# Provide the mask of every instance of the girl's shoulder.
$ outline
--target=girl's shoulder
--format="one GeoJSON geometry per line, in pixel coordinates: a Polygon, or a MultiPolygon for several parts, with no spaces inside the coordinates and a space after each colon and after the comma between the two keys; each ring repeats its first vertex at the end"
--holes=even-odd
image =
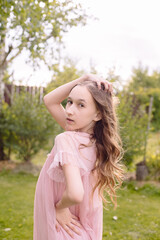
{"type": "Polygon", "coordinates": [[[71,136],[70,132],[63,132],[59,134],[55,137],[55,141],[57,142],[58,141],[66,140],[70,138],[71,136]]]}
{"type": "Polygon", "coordinates": [[[71,131],[65,131],[61,133],[56,136],[56,138],[70,137],[73,136],[80,137],[84,137],[89,138],[90,136],[90,134],[85,132],[71,131]]]}
{"type": "Polygon", "coordinates": [[[55,141],[70,141],[68,142],[73,141],[82,141],[89,140],[90,138],[90,134],[85,132],[71,131],[66,131],[62,133],[61,133],[56,136],[55,141]]]}

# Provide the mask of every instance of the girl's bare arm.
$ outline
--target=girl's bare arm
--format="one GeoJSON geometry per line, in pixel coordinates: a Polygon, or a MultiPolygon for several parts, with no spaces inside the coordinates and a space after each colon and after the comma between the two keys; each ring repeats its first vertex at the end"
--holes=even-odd
{"type": "Polygon", "coordinates": [[[74,232],[81,236],[80,228],[82,227],[77,217],[70,212],[69,207],[76,204],[80,203],[83,199],[84,193],[83,184],[81,178],[79,169],[80,168],[65,164],[62,166],[66,181],[66,189],[63,194],[62,198],[56,205],[56,221],[57,219],[56,227],[57,231],[60,231],[58,223],[63,227],[66,232],[72,237],[74,236],[74,232]]]}
{"type": "Polygon", "coordinates": [[[61,127],[65,129],[65,112],[63,107],[61,104],[62,101],[67,98],[71,90],[75,85],[84,80],[87,78],[87,75],[85,75],[81,77],[68,83],[61,86],[52,91],[43,97],[44,101],[44,102],[48,110],[53,117],[61,127]]]}
{"type": "Polygon", "coordinates": [[[71,165],[65,164],[62,166],[66,181],[66,189],[61,200],[56,204],[56,206],[58,209],[62,209],[79,203],[83,200],[84,191],[79,168],[71,165]]]}
{"type": "Polygon", "coordinates": [[[99,88],[101,88],[101,83],[103,83],[106,90],[109,89],[111,92],[112,90],[112,84],[107,81],[101,77],[98,76],[93,74],[86,74],[79,78],[61,86],[52,91],[46,95],[44,97],[44,102],[48,110],[53,117],[62,128],[65,129],[65,111],[62,105],[61,104],[62,101],[67,98],[72,88],[77,84],[82,81],[87,80],[96,81],[98,85],[99,88]]]}

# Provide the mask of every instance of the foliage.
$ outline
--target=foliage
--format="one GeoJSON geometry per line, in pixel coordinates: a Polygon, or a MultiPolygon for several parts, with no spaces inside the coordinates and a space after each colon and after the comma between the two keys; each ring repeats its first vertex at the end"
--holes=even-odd
{"type": "MultiPolygon", "coordinates": [[[[140,154],[142,155],[144,151],[144,147],[145,133],[147,126],[147,116],[145,110],[145,106],[140,106],[135,97],[136,96],[131,95],[126,91],[119,90],[118,88],[120,84],[120,77],[115,75],[113,70],[108,73],[107,80],[114,82],[115,91],[118,95],[120,102],[118,109],[118,114],[120,121],[120,125],[121,127],[120,132],[124,146],[125,153],[124,156],[124,160],[128,168],[132,163],[135,157],[140,154]]],[[[74,62],[68,61],[60,71],[58,66],[57,73],[52,81],[48,85],[46,89],[46,93],[47,93],[56,88],[82,75],[84,73],[78,71],[74,62]]],[[[65,101],[63,103],[65,106],[65,101]]]]}
{"type": "Polygon", "coordinates": [[[116,97],[118,97],[119,104],[117,108],[117,113],[119,121],[120,133],[121,138],[122,140],[124,152],[123,160],[126,166],[130,169],[134,163],[135,158],[140,155],[140,156],[144,153],[145,131],[146,133],[147,123],[147,116],[145,110],[145,106],[140,104],[139,105],[139,101],[136,97],[133,92],[129,91],[126,87],[123,81],[120,76],[115,74],[115,68],[111,68],[113,69],[110,69],[107,75],[107,80],[113,83],[113,86],[116,97]]]}
{"type": "Polygon", "coordinates": [[[139,103],[139,105],[145,105],[146,109],[146,112],[148,112],[149,103],[150,101],[150,97],[153,96],[153,100],[152,117],[152,127],[153,127],[155,131],[160,130],[160,107],[159,109],[160,103],[160,73],[156,71],[154,71],[150,76],[148,72],[148,67],[144,68],[140,65],[138,68],[134,68],[133,70],[133,74],[127,88],[127,91],[131,92],[135,95],[137,100],[139,103]]]}
{"type": "Polygon", "coordinates": [[[53,59],[56,60],[57,54],[59,50],[59,43],[62,42],[63,34],[68,31],[71,27],[76,26],[79,24],[86,25],[87,16],[81,6],[81,5],[70,0],[61,1],[49,0],[15,0],[17,1],[9,0],[2,0],[0,3],[0,36],[1,34],[0,49],[2,50],[5,44],[6,51],[2,62],[4,63],[6,60],[10,62],[24,50],[24,49],[28,51],[29,58],[33,60],[37,60],[41,59],[49,66],[53,65],[54,62],[53,59]]]}
{"type": "MultiPolygon", "coordinates": [[[[55,66],[57,67],[53,70],[55,70],[54,78],[53,79],[47,86],[45,90],[45,92],[46,94],[60,86],[78,78],[85,73],[81,70],[77,70],[75,62],[69,59],[65,59],[65,62],[61,70],[59,65],[55,66]]],[[[62,104],[65,108],[66,102],[66,100],[64,100],[62,104]]]]}
{"type": "Polygon", "coordinates": [[[124,160],[125,164],[129,167],[133,162],[134,158],[139,155],[142,155],[144,151],[144,148],[145,134],[147,126],[147,116],[145,112],[144,106],[141,106],[141,105],[137,107],[137,103],[134,97],[134,95],[130,95],[126,92],[124,91],[118,94],[118,95],[120,102],[120,103],[118,107],[118,112],[120,128],[120,134],[122,139],[124,151],[124,160]]]}
{"type": "MultiPolygon", "coordinates": [[[[2,83],[3,81],[7,82],[10,77],[7,72],[7,69],[10,63],[19,55],[24,51],[28,59],[26,60],[28,64],[32,64],[35,67],[41,65],[42,62],[52,69],[55,64],[59,61],[59,52],[62,45],[63,36],[70,28],[79,25],[77,24],[85,25],[88,17],[81,5],[71,0],[67,0],[63,1],[59,0],[11,0],[1,0],[0,3],[0,108],[1,122],[3,121],[2,112],[1,113],[2,103],[2,83]]],[[[2,136],[1,138],[2,133],[0,131],[0,158],[2,161],[5,157],[2,136]]]]}
{"type": "Polygon", "coordinates": [[[33,155],[35,155],[44,145],[48,139],[49,136],[53,135],[55,123],[50,115],[45,108],[43,103],[40,104],[36,97],[34,98],[28,93],[22,93],[18,96],[14,95],[13,103],[9,107],[7,103],[3,103],[2,111],[4,116],[3,121],[0,122],[0,131],[2,132],[2,136],[5,148],[9,152],[14,151],[17,155],[18,158],[27,161],[29,161],[33,155]]]}
{"type": "Polygon", "coordinates": [[[60,66],[58,65],[54,68],[54,72],[55,72],[54,76],[51,82],[47,85],[46,92],[47,93],[66,83],[67,83],[80,77],[84,72],[82,70],[80,71],[77,69],[76,64],[73,60],[69,59],[65,59],[65,62],[62,68],[60,70],[60,66]]]}
{"type": "Polygon", "coordinates": [[[150,171],[150,175],[153,179],[153,176],[155,180],[160,180],[160,152],[158,152],[154,154],[150,154],[148,157],[147,162],[147,166],[148,166],[150,171]]]}

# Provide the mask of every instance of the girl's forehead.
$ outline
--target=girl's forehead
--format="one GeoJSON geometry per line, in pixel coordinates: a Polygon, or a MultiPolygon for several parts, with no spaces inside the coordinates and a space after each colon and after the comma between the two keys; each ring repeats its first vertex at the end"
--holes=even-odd
{"type": "Polygon", "coordinates": [[[71,91],[68,97],[69,98],[74,102],[76,102],[83,101],[86,105],[87,106],[91,109],[97,110],[96,109],[96,105],[94,99],[89,91],[86,86],[82,86],[78,85],[74,87],[71,91]]]}
{"type": "Polygon", "coordinates": [[[80,98],[85,100],[89,100],[92,99],[92,96],[88,90],[86,86],[81,86],[77,85],[79,86],[75,86],[71,91],[69,95],[70,98],[78,99],[80,98]]]}

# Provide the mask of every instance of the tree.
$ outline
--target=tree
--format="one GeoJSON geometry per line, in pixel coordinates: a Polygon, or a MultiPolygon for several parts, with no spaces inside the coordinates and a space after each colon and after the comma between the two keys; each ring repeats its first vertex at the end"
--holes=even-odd
{"type": "Polygon", "coordinates": [[[160,73],[156,71],[155,71],[151,74],[149,74],[147,66],[146,68],[142,67],[142,65],[139,65],[138,68],[134,68],[132,76],[130,81],[127,87],[127,91],[132,93],[134,96],[135,100],[137,103],[135,110],[139,108],[142,105],[145,110],[146,114],[148,114],[148,119],[146,119],[146,125],[144,122],[144,126],[146,126],[145,133],[146,131],[145,137],[143,156],[143,160],[140,162],[136,164],[136,176],[137,180],[144,180],[148,174],[148,167],[146,163],[146,155],[147,143],[148,133],[150,129],[150,119],[151,121],[151,130],[156,130],[154,131],[160,130],[160,107],[159,109],[160,101],[160,73]],[[152,107],[153,104],[153,109],[152,107]],[[148,123],[148,128],[147,126],[148,123]]]}
{"type": "Polygon", "coordinates": [[[59,65],[58,64],[54,70],[55,73],[53,79],[51,81],[47,86],[45,91],[47,92],[45,93],[51,92],[49,91],[53,90],[58,87],[75,79],[80,77],[80,76],[84,74],[84,71],[82,70],[78,70],[76,66],[76,64],[73,60],[69,59],[66,58],[64,64],[62,68],[61,66],[61,70],[59,65]]]}
{"type": "MultiPolygon", "coordinates": [[[[60,45],[62,42],[64,33],[68,31],[71,27],[76,26],[79,24],[86,25],[87,16],[82,8],[80,4],[76,4],[73,0],[63,0],[65,1],[57,0],[1,0],[0,3],[0,117],[2,120],[3,116],[1,111],[2,105],[2,83],[8,67],[11,62],[19,55],[25,50],[28,54],[28,63],[37,66],[43,61],[48,67],[52,69],[53,65],[58,61],[58,56],[60,45]]],[[[4,160],[3,143],[1,137],[1,131],[0,134],[0,159],[4,160]]]]}
{"type": "Polygon", "coordinates": [[[74,1],[68,0],[63,1],[47,0],[2,0],[0,3],[0,72],[0,83],[2,82],[5,71],[9,63],[13,61],[23,50],[26,50],[28,53],[30,61],[38,64],[39,59],[43,61],[50,67],[56,62],[59,45],[62,42],[63,34],[68,31],[71,27],[76,26],[80,23],[84,25],[86,22],[87,17],[85,13],[80,4],[76,4],[74,1]]]}
{"type": "Polygon", "coordinates": [[[20,95],[14,97],[12,105],[10,107],[7,103],[3,104],[2,112],[6,118],[0,119],[0,130],[2,134],[3,144],[4,142],[4,148],[7,158],[10,159],[11,152],[15,152],[18,158],[25,161],[30,161],[33,155],[35,155],[40,149],[44,147],[47,142],[48,138],[52,136],[54,139],[54,134],[56,129],[55,126],[55,122],[51,116],[48,112],[43,103],[39,103],[38,95],[34,97],[27,93],[20,93],[20,95]]]}
{"type": "Polygon", "coordinates": [[[134,93],[135,96],[140,105],[145,105],[146,111],[148,113],[150,98],[152,95],[153,99],[153,108],[151,121],[152,125],[153,128],[154,126],[155,131],[160,130],[160,107],[159,109],[160,101],[160,73],[156,71],[149,75],[147,67],[143,68],[140,64],[138,67],[133,69],[133,73],[131,77],[131,81],[129,83],[127,87],[127,91],[134,93]]]}
{"type": "MultiPolygon", "coordinates": [[[[47,86],[45,90],[45,92],[46,94],[53,90],[62,85],[78,78],[85,73],[84,72],[83,70],[78,70],[76,67],[76,63],[72,60],[68,58],[68,60],[66,57],[64,64],[62,68],[60,70],[60,66],[58,64],[54,70],[55,72],[54,77],[50,83],[47,86]]],[[[62,104],[65,108],[66,102],[67,104],[66,98],[62,103],[62,104]]]]}
{"type": "Polygon", "coordinates": [[[119,101],[119,105],[117,107],[117,113],[119,121],[120,131],[120,137],[121,135],[124,151],[123,161],[124,161],[126,166],[129,168],[134,164],[134,160],[137,155],[142,155],[144,151],[145,133],[147,125],[147,116],[145,110],[145,106],[139,104],[139,101],[134,94],[134,93],[127,88],[120,76],[115,74],[115,68],[111,68],[113,69],[110,69],[107,76],[107,80],[108,80],[114,83],[113,84],[115,94],[119,101]]]}
{"type": "Polygon", "coordinates": [[[118,94],[118,97],[120,101],[118,108],[118,114],[120,125],[120,134],[122,139],[124,151],[124,158],[123,158],[125,163],[128,168],[134,163],[134,160],[137,155],[143,155],[144,151],[145,133],[147,125],[147,117],[144,106],[142,105],[138,105],[137,103],[134,95],[124,91],[123,91],[118,94]]]}

